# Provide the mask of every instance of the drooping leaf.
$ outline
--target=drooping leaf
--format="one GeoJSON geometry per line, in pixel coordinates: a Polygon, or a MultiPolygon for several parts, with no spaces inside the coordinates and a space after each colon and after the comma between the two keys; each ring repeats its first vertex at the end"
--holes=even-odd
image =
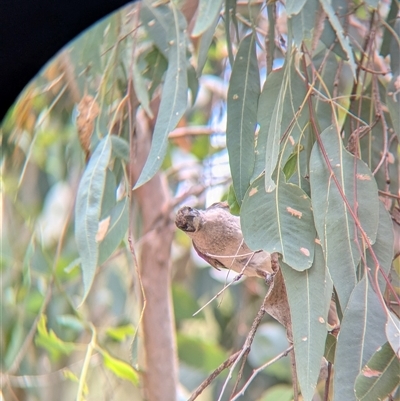
{"type": "Polygon", "coordinates": [[[265,187],[268,192],[275,188],[275,184],[273,176],[278,163],[278,169],[283,169],[284,165],[303,135],[303,132],[308,120],[308,114],[304,109],[306,94],[306,88],[304,82],[295,69],[293,65],[289,66],[290,59],[283,70],[283,77],[277,74],[271,73],[264,86],[260,99],[258,114],[260,126],[260,131],[257,140],[257,162],[256,166],[257,172],[261,167],[261,160],[265,160],[262,170],[265,168],[265,187]]]}
{"type": "MultiPolygon", "coordinates": [[[[371,246],[378,260],[383,273],[388,276],[391,267],[394,251],[394,238],[392,220],[383,203],[379,201],[379,221],[377,234],[375,243],[371,246]]],[[[376,267],[373,259],[369,250],[367,250],[366,259],[368,266],[374,274],[376,267]]],[[[380,271],[378,274],[378,279],[381,293],[384,293],[387,283],[380,271]]]]}
{"type": "Polygon", "coordinates": [[[297,14],[302,10],[304,6],[307,2],[307,0],[287,0],[286,3],[286,8],[287,16],[290,17],[297,14]]]}
{"type": "Polygon", "coordinates": [[[109,218],[109,222],[106,233],[104,237],[100,242],[99,249],[99,264],[102,264],[115,250],[121,242],[125,235],[127,231],[128,227],[128,199],[126,196],[125,198],[116,203],[116,204],[111,210],[108,217],[109,218]]]}
{"type": "MultiPolygon", "coordinates": [[[[335,183],[328,168],[318,143],[316,142],[313,147],[310,161],[310,181],[315,224],[320,241],[323,248],[327,265],[338,295],[343,310],[357,281],[356,270],[361,257],[359,246],[363,247],[362,241],[357,233],[355,224],[335,183]]],[[[359,220],[371,243],[375,242],[378,227],[379,203],[376,184],[374,178],[366,165],[344,149],[342,142],[333,125],[322,132],[321,140],[335,176],[353,210],[357,204],[356,212],[359,220]]]]}
{"type": "Polygon", "coordinates": [[[158,48],[154,46],[152,50],[144,55],[146,66],[142,72],[145,78],[146,78],[150,81],[150,85],[148,89],[149,95],[151,99],[155,90],[161,82],[164,75],[167,69],[168,65],[167,60],[162,53],[158,48]]]}
{"type": "Polygon", "coordinates": [[[315,249],[314,258],[314,262],[310,269],[300,272],[296,271],[283,263],[281,263],[281,267],[285,282],[291,314],[294,348],[296,359],[297,373],[303,399],[311,401],[314,395],[317,382],[320,372],[322,358],[324,354],[325,345],[327,334],[327,319],[332,291],[332,281],[326,280],[327,270],[326,272],[325,262],[321,247],[318,244],[315,249]]]}
{"type": "Polygon", "coordinates": [[[78,250],[81,260],[84,290],[83,303],[91,287],[98,261],[98,244],[96,240],[96,236],[100,219],[102,201],[104,194],[107,167],[109,163],[111,155],[111,139],[109,135],[100,141],[90,159],[81,179],[78,190],[75,208],[75,238],[78,250]]]}
{"type": "Polygon", "coordinates": [[[198,16],[197,16],[195,25],[192,32],[192,36],[196,37],[202,34],[209,28],[213,25],[215,20],[218,20],[222,5],[223,0],[199,0],[198,12],[198,16]]]}
{"type": "Polygon", "coordinates": [[[136,95],[139,102],[145,111],[147,115],[151,118],[153,118],[153,114],[150,105],[150,98],[149,93],[145,79],[142,75],[136,63],[132,66],[132,73],[133,83],[136,95]]]}
{"type": "MultiPolygon", "coordinates": [[[[318,0],[309,0],[305,2],[299,1],[293,1],[294,5],[296,6],[292,8],[298,12],[292,12],[293,16],[288,14],[289,19],[288,22],[290,24],[293,37],[295,44],[300,51],[303,40],[307,44],[311,42],[313,36],[313,32],[316,25],[316,19],[319,6],[318,0]]],[[[311,46],[307,45],[307,48],[311,48],[311,46]]],[[[288,8],[288,2],[287,5],[288,8]]]]}
{"type": "Polygon", "coordinates": [[[258,65],[256,51],[255,34],[254,33],[245,37],[240,44],[233,67],[229,85],[227,105],[227,146],[234,188],[238,203],[240,206],[250,182],[254,167],[254,152],[255,140],[256,118],[258,98],[260,93],[260,86],[258,65]]]}
{"type": "Polygon", "coordinates": [[[389,344],[386,342],[383,346],[378,349],[363,368],[356,378],[355,387],[355,393],[358,401],[381,400],[385,399],[399,384],[400,380],[400,363],[389,344]]]}
{"type": "Polygon", "coordinates": [[[312,264],[314,259],[315,237],[315,232],[313,228],[313,216],[311,208],[311,201],[302,189],[293,184],[286,183],[282,172],[280,172],[276,189],[272,192],[266,193],[263,185],[264,179],[263,174],[252,183],[244,198],[241,208],[241,226],[246,243],[251,249],[256,250],[262,249],[270,253],[278,252],[282,254],[284,262],[294,269],[301,271],[309,268],[312,264]]]}
{"type": "Polygon", "coordinates": [[[131,324],[127,324],[120,326],[107,328],[106,332],[107,336],[108,336],[116,341],[120,342],[125,341],[128,336],[132,336],[136,333],[135,327],[131,324]]]}
{"type": "Polygon", "coordinates": [[[347,57],[347,60],[349,64],[354,78],[356,77],[356,65],[353,54],[348,37],[345,37],[343,33],[344,29],[340,22],[340,21],[330,3],[326,0],[319,0],[322,7],[324,11],[327,15],[329,21],[336,33],[339,42],[347,57]]]}
{"type": "Polygon", "coordinates": [[[138,386],[139,380],[138,374],[133,367],[126,362],[116,358],[112,356],[106,351],[97,347],[101,354],[103,358],[103,362],[105,367],[115,374],[118,377],[130,381],[133,385],[138,386]]]}
{"type": "Polygon", "coordinates": [[[151,179],[161,166],[167,151],[168,141],[168,135],[177,125],[187,108],[187,91],[188,87],[187,78],[186,51],[186,21],[184,17],[176,7],[171,4],[173,16],[173,23],[169,31],[169,35],[168,68],[162,92],[160,105],[154,130],[151,148],[146,163],[134,188],[137,188],[151,179]]]}
{"type": "Polygon", "coordinates": [[[386,18],[386,22],[389,28],[385,26],[384,31],[382,43],[380,53],[381,56],[386,57],[390,53],[390,49],[391,43],[393,36],[393,29],[395,24],[397,20],[397,16],[399,11],[399,2],[396,0],[392,0],[390,7],[389,12],[386,18]]]}
{"type": "Polygon", "coordinates": [[[158,2],[154,0],[143,0],[140,12],[140,19],[147,31],[158,48],[167,59],[170,48],[169,41],[173,39],[170,36],[170,28],[175,24],[173,12],[169,6],[158,2]]]}
{"type": "Polygon", "coordinates": [[[386,341],[384,330],[385,322],[385,316],[380,303],[367,278],[365,276],[355,287],[344,312],[336,347],[335,362],[334,391],[334,396],[333,401],[345,400],[349,401],[356,400],[354,391],[354,387],[357,376],[361,371],[363,367],[371,357],[386,341]]]}
{"type": "Polygon", "coordinates": [[[199,39],[197,47],[197,61],[196,72],[198,76],[200,76],[208,57],[208,52],[214,36],[215,30],[219,20],[219,15],[217,15],[210,25],[202,34],[199,39]]]}

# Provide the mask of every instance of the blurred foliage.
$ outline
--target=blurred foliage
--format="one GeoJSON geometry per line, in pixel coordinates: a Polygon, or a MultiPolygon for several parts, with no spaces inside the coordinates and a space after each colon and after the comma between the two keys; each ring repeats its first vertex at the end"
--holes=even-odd
{"type": "MultiPolygon", "coordinates": [[[[137,274],[127,238],[128,221],[134,216],[135,243],[141,243],[141,219],[128,197],[130,190],[126,169],[130,156],[133,135],[130,105],[140,105],[150,118],[157,117],[153,147],[143,181],[150,178],[161,167],[166,175],[172,195],[190,205],[207,206],[225,196],[236,215],[243,209],[250,227],[247,242],[264,240],[266,219],[249,206],[249,188],[277,185],[281,189],[297,187],[305,197],[319,198],[310,187],[311,163],[317,161],[303,77],[312,77],[314,113],[320,132],[340,126],[341,142],[328,148],[346,152],[348,165],[361,158],[381,193],[398,196],[399,78],[397,1],[314,1],[282,2],[202,1],[211,8],[210,14],[198,13],[195,36],[189,36],[180,7],[185,3],[149,2],[130,5],[97,24],[63,50],[24,91],[3,122],[1,162],[1,294],[1,365],[6,399],[33,400],[65,400],[78,397],[89,400],[141,399],[138,327],[142,308],[137,274]],[[324,9],[326,18],[316,21],[320,7],[324,9]],[[348,37],[340,31],[341,24],[348,26],[348,37]],[[179,27],[174,34],[164,27],[179,27]],[[239,95],[243,103],[232,105],[239,95]],[[235,59],[238,54],[247,55],[243,60],[235,59]],[[179,85],[170,80],[179,76],[179,85]],[[92,197],[90,205],[83,202],[92,197]]],[[[192,316],[223,287],[227,274],[209,270],[193,253],[188,238],[178,231],[173,244],[173,296],[182,398],[191,392],[224,360],[241,347],[267,289],[261,280],[246,279],[228,288],[219,299],[192,316]]],[[[286,357],[259,372],[241,399],[266,401],[289,400],[293,397],[289,364],[286,357]]],[[[256,369],[287,348],[285,330],[270,317],[258,329],[241,384],[256,369]]],[[[362,356],[352,379],[360,392],[368,391],[368,382],[360,373],[368,359],[381,368],[379,349],[362,356]]],[[[333,363],[335,352],[348,358],[349,351],[328,334],[325,355],[333,363]]],[[[222,373],[199,399],[217,400],[227,375],[222,373]]],[[[356,287],[361,298],[371,294],[364,288],[357,260],[350,294],[356,287]]],[[[397,365],[384,335],[373,346],[384,346],[385,358],[393,371],[397,365]]],[[[375,230],[378,254],[387,231],[387,225],[375,230]]],[[[375,205],[369,215],[382,223],[387,215],[375,205]]],[[[368,205],[379,192],[372,193],[359,190],[368,205]]],[[[316,400],[322,399],[323,382],[316,385],[316,400]]],[[[393,272],[395,290],[399,295],[398,270],[393,272]]],[[[351,343],[351,330],[344,332],[342,342],[351,343]]],[[[334,284],[338,289],[349,276],[345,274],[334,284]]],[[[289,222],[288,235],[296,232],[296,226],[289,222]]],[[[234,388],[231,380],[223,398],[234,388]]],[[[393,197],[384,198],[390,210],[393,197]]],[[[348,303],[360,304],[354,294],[348,303]]],[[[384,322],[383,312],[378,310],[381,326],[384,322]]],[[[307,268],[314,262],[308,255],[307,268]]]]}

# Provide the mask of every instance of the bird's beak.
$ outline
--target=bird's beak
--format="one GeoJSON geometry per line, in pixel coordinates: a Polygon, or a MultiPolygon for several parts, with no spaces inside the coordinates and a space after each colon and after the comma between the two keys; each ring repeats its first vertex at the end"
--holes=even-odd
{"type": "Polygon", "coordinates": [[[187,206],[185,206],[178,210],[175,220],[175,223],[177,227],[183,231],[188,232],[195,232],[198,230],[200,214],[198,210],[192,208],[187,206]]]}

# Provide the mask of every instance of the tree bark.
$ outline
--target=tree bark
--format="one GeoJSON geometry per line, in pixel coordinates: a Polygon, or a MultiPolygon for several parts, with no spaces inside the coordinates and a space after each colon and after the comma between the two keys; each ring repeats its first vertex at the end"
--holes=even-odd
{"type": "MultiPolygon", "coordinates": [[[[140,271],[145,300],[142,324],[143,344],[145,356],[144,394],[147,401],[177,401],[177,363],[173,314],[171,298],[171,270],[170,253],[174,230],[174,226],[169,213],[170,197],[165,178],[162,173],[158,173],[150,181],[133,192],[134,198],[137,202],[141,212],[143,228],[139,258],[140,271]]],[[[144,113],[139,111],[136,123],[136,135],[134,139],[135,157],[131,165],[131,171],[133,182],[137,181],[149,152],[152,135],[148,120],[144,113]]]]}

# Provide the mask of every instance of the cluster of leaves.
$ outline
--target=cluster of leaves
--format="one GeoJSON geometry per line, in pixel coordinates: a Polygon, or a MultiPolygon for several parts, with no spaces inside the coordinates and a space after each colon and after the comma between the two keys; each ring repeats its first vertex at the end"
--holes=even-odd
{"type": "MultiPolygon", "coordinates": [[[[297,369],[303,398],[310,401],[314,395],[323,354],[335,367],[333,399],[378,399],[392,392],[398,381],[398,317],[387,305],[399,295],[385,280],[391,269],[393,244],[392,221],[378,194],[398,194],[399,80],[400,75],[398,5],[392,0],[387,16],[376,1],[359,2],[314,0],[273,3],[200,0],[195,23],[189,37],[187,22],[178,4],[146,0],[105,20],[72,44],[59,60],[53,63],[15,106],[3,128],[7,139],[3,167],[8,169],[4,179],[11,219],[7,224],[8,250],[2,256],[2,268],[13,269],[6,287],[4,322],[4,370],[11,374],[38,374],[26,353],[35,337],[34,355],[45,349],[54,369],[77,384],[78,398],[92,393],[96,372],[88,368],[95,355],[102,356],[100,366],[137,386],[139,373],[130,365],[124,352],[139,320],[141,305],[131,288],[135,275],[129,266],[135,265],[126,239],[129,218],[131,182],[126,170],[135,142],[131,118],[139,104],[150,119],[155,118],[151,151],[135,187],[145,184],[161,167],[171,167],[170,132],[184,119],[205,125],[211,113],[193,104],[199,89],[199,77],[205,72],[222,76],[231,69],[227,99],[226,141],[233,183],[229,198],[233,210],[240,214],[245,241],[253,248],[279,253],[291,309],[297,369]],[[58,182],[67,183],[72,193],[57,189],[64,201],[64,209],[51,214],[50,190],[58,182]],[[341,325],[338,337],[328,333],[327,317],[333,291],[341,325]],[[38,223],[46,216],[50,222],[58,213],[58,229],[48,237],[38,223]],[[65,367],[65,359],[83,352],[79,373],[65,367]],[[78,186],[76,175],[82,164],[82,150],[89,158],[78,186]],[[268,75],[262,89],[259,76],[268,75]],[[69,120],[78,110],[75,126],[69,120]],[[283,68],[272,69],[281,59],[283,68]],[[82,272],[83,290],[80,283],[80,265],[82,272]],[[157,112],[153,103],[160,99],[157,112]],[[268,19],[268,31],[262,29],[268,19]]],[[[226,292],[221,306],[192,318],[199,306],[195,298],[207,299],[217,292],[216,283],[203,269],[194,275],[195,286],[176,284],[173,288],[179,357],[187,375],[181,380],[191,389],[227,356],[227,350],[238,343],[233,326],[255,314],[252,302],[240,309],[242,284],[226,292]]],[[[272,356],[268,344],[281,344],[282,331],[270,323],[260,328],[253,345],[258,350],[248,358],[253,369],[272,356]]],[[[190,143],[190,153],[206,155],[210,148],[208,140],[190,143]]],[[[277,364],[267,377],[269,385],[275,382],[272,376],[288,381],[287,371],[277,364]]],[[[278,392],[264,394],[266,400],[282,399],[278,392]]],[[[266,386],[255,383],[257,399],[266,386]]],[[[131,354],[137,368],[136,341],[131,354]]],[[[171,182],[171,189],[177,192],[179,184],[171,182]]],[[[140,237],[140,217],[135,224],[140,237]]],[[[11,387],[21,386],[16,377],[11,387]]]]}

